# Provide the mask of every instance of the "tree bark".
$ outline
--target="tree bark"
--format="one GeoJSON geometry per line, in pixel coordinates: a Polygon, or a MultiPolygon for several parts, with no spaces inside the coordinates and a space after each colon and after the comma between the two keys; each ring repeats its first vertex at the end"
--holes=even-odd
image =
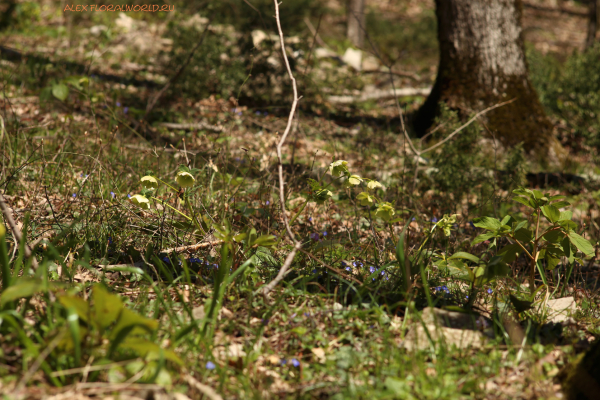
{"type": "Polygon", "coordinates": [[[348,0],[347,13],[347,37],[353,45],[359,48],[363,48],[365,33],[366,22],[365,13],[365,0],[348,0]]]}
{"type": "Polygon", "coordinates": [[[522,0],[436,0],[436,10],[440,48],[440,61],[437,78],[431,93],[416,115],[414,123],[418,134],[423,135],[431,126],[439,110],[439,103],[443,102],[463,116],[480,111],[495,104],[516,98],[514,102],[494,110],[485,115],[483,120],[492,133],[507,147],[523,142],[526,151],[546,147],[552,140],[552,126],[546,116],[535,92],[528,79],[528,69],[525,56],[521,23],[522,0]]]}
{"type": "Polygon", "coordinates": [[[588,31],[586,41],[586,49],[590,48],[594,45],[596,37],[596,33],[598,28],[598,15],[600,0],[590,0],[589,8],[589,12],[588,31]]]}

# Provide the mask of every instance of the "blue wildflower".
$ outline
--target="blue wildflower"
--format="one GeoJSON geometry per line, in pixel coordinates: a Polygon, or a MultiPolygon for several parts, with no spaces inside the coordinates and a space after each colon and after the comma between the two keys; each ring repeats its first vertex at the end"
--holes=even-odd
{"type": "Polygon", "coordinates": [[[319,239],[319,234],[315,232],[316,233],[312,233],[309,235],[311,240],[318,241],[319,239]]]}
{"type": "Polygon", "coordinates": [[[128,107],[124,107],[123,112],[125,114],[127,114],[129,109],[128,107]]]}
{"type": "Polygon", "coordinates": [[[308,221],[311,222],[312,222],[312,217],[309,217],[308,221]]]}
{"type": "Polygon", "coordinates": [[[431,220],[432,223],[437,223],[438,221],[439,220],[435,217],[434,216],[431,220]]]}
{"type": "Polygon", "coordinates": [[[311,316],[310,313],[306,312],[303,314],[305,317],[310,317],[311,316]]]}
{"type": "Polygon", "coordinates": [[[206,364],[206,369],[210,370],[214,370],[216,367],[216,366],[213,362],[209,361],[206,364]]]}
{"type": "Polygon", "coordinates": [[[260,111],[256,111],[255,114],[255,115],[260,116],[262,115],[260,111]]]}
{"type": "Polygon", "coordinates": [[[129,194],[126,196],[129,198],[131,198],[131,195],[129,194]]]}
{"type": "Polygon", "coordinates": [[[72,195],[73,198],[76,198],[77,195],[74,193],[72,195]]]}
{"type": "Polygon", "coordinates": [[[283,359],[280,361],[280,362],[282,366],[287,364],[287,360],[283,359]]]}
{"type": "Polygon", "coordinates": [[[117,102],[116,105],[117,107],[121,107],[121,103],[119,102],[117,102]]]}
{"type": "Polygon", "coordinates": [[[488,294],[492,294],[493,292],[494,291],[490,288],[488,288],[487,291],[488,294]]]}
{"type": "Polygon", "coordinates": [[[376,270],[376,268],[372,266],[368,268],[370,269],[369,270],[371,274],[375,272],[376,270]]]}
{"type": "Polygon", "coordinates": [[[295,358],[293,358],[292,361],[291,360],[293,366],[296,367],[296,368],[300,366],[300,362],[295,358]]]}
{"type": "Polygon", "coordinates": [[[115,194],[115,193],[111,191],[110,194],[113,199],[114,199],[116,195],[115,194]]]}
{"type": "Polygon", "coordinates": [[[325,232],[327,231],[323,232],[323,236],[327,236],[327,232],[325,232]]]}
{"type": "Polygon", "coordinates": [[[268,206],[270,205],[270,201],[268,200],[264,203],[268,206]]]}

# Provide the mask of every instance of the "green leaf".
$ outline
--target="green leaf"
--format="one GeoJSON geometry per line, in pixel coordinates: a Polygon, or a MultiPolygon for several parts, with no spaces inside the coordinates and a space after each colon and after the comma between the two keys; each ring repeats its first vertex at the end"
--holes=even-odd
{"type": "Polygon", "coordinates": [[[495,237],[496,235],[495,233],[491,232],[487,233],[484,233],[480,235],[477,236],[472,242],[473,245],[480,243],[495,237]]]}
{"type": "Polygon", "coordinates": [[[140,333],[147,331],[155,331],[158,327],[158,321],[144,317],[127,308],[123,308],[119,316],[118,321],[112,332],[111,336],[114,338],[118,335],[120,331],[126,328],[140,327],[143,328],[143,331],[136,330],[133,334],[140,333]]]}
{"type": "Polygon", "coordinates": [[[520,299],[515,296],[511,293],[509,296],[511,302],[515,308],[519,313],[529,310],[532,306],[533,305],[533,301],[526,300],[520,299]]]}
{"type": "Polygon", "coordinates": [[[571,210],[561,211],[559,221],[571,220],[572,218],[573,213],[571,210]]]}
{"type": "Polygon", "coordinates": [[[532,192],[536,200],[537,199],[542,199],[544,196],[542,192],[538,190],[534,189],[533,188],[532,192]]]}
{"type": "Polygon", "coordinates": [[[566,201],[561,201],[551,204],[558,209],[571,205],[572,204],[566,201]]]}
{"type": "Polygon", "coordinates": [[[545,258],[547,264],[545,269],[551,271],[557,267],[560,261],[560,258],[554,257],[550,256],[552,255],[547,254],[545,258]]]}
{"type": "Polygon", "coordinates": [[[89,305],[86,301],[79,297],[73,296],[59,296],[58,299],[59,303],[68,309],[73,309],[76,313],[79,318],[80,319],[87,323],[89,316],[89,305]]]}
{"type": "Polygon", "coordinates": [[[36,279],[24,279],[22,278],[15,284],[4,290],[0,296],[0,304],[4,304],[8,302],[24,298],[30,297],[39,292],[45,292],[47,289],[47,285],[45,285],[43,281],[36,279]]]}
{"type": "Polygon", "coordinates": [[[93,322],[101,329],[105,329],[117,320],[123,308],[123,304],[122,301],[118,295],[112,294],[107,291],[101,285],[95,285],[92,289],[92,298],[94,311],[93,318],[93,322]]]}
{"type": "Polygon", "coordinates": [[[483,217],[481,218],[476,218],[474,221],[474,225],[477,227],[489,230],[496,230],[500,229],[502,225],[498,219],[489,217],[483,217]]]}
{"type": "Polygon", "coordinates": [[[477,257],[469,253],[465,252],[458,252],[448,258],[451,259],[465,259],[471,261],[475,263],[479,263],[480,259],[477,257]]]}
{"type": "Polygon", "coordinates": [[[514,243],[515,244],[510,244],[502,248],[498,253],[498,254],[502,254],[503,261],[507,263],[511,263],[516,260],[518,256],[522,251],[521,247],[518,244],[514,243]]]}
{"type": "Polygon", "coordinates": [[[534,205],[532,205],[531,201],[525,198],[521,197],[513,197],[512,200],[520,203],[530,208],[535,208],[534,205]]]}
{"type": "Polygon", "coordinates": [[[514,237],[517,240],[523,243],[529,243],[533,238],[533,232],[528,229],[522,228],[515,232],[514,237]]]}
{"type": "Polygon", "coordinates": [[[592,256],[594,253],[594,248],[589,241],[578,234],[572,231],[568,233],[568,236],[571,241],[580,251],[588,256],[592,256]]]}
{"type": "Polygon", "coordinates": [[[571,250],[571,243],[568,237],[569,236],[565,236],[562,241],[561,244],[562,249],[570,264],[574,263],[573,262],[573,258],[574,256],[572,251],[571,250]]]}
{"type": "Polygon", "coordinates": [[[563,233],[559,230],[552,230],[550,231],[545,233],[543,236],[544,239],[551,243],[558,243],[561,239],[563,237],[563,233]]]}
{"type": "Polygon", "coordinates": [[[358,194],[356,198],[361,206],[367,206],[371,205],[374,201],[374,199],[370,194],[365,192],[362,192],[358,194]]]}
{"type": "Polygon", "coordinates": [[[58,84],[53,85],[52,90],[52,95],[56,98],[64,102],[67,98],[69,93],[69,87],[62,83],[60,83],[58,84]]]}
{"type": "Polygon", "coordinates": [[[561,215],[560,211],[555,206],[551,205],[547,205],[542,207],[541,208],[542,212],[547,219],[552,223],[554,223],[558,221],[561,215]]]}
{"type": "Polygon", "coordinates": [[[267,248],[269,248],[273,246],[277,243],[277,239],[275,236],[271,235],[261,235],[253,241],[252,246],[261,246],[267,248]]]}
{"type": "Polygon", "coordinates": [[[476,278],[475,284],[479,286],[496,280],[496,279],[508,276],[510,270],[506,263],[503,261],[502,256],[494,256],[489,262],[483,269],[476,272],[477,280],[476,278]]]}

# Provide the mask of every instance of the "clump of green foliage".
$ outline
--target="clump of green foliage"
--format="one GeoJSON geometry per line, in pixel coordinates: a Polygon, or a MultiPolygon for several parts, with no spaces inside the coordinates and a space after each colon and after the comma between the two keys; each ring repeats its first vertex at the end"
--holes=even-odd
{"type": "Polygon", "coordinates": [[[528,59],[532,84],[536,89],[542,103],[550,114],[561,120],[565,126],[563,139],[569,147],[576,149],[594,148],[597,152],[600,148],[600,71],[597,64],[600,59],[600,43],[582,53],[576,52],[561,65],[552,55],[544,56],[532,49],[528,51],[528,59]]]}
{"type": "Polygon", "coordinates": [[[522,143],[520,143],[509,150],[503,165],[503,173],[500,178],[500,187],[505,190],[510,190],[525,184],[526,178],[526,161],[525,154],[522,143]]]}

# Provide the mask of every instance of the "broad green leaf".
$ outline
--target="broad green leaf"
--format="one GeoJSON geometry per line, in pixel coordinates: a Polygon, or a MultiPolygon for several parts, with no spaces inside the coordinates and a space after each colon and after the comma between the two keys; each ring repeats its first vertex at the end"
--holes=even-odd
{"type": "Polygon", "coordinates": [[[522,220],[524,221],[521,221],[515,226],[513,230],[516,231],[517,231],[522,228],[526,226],[527,224],[527,220],[522,220]]]}
{"type": "Polygon", "coordinates": [[[499,230],[502,225],[498,219],[490,217],[484,217],[480,218],[476,218],[474,221],[474,225],[477,227],[489,230],[499,230]]]}
{"type": "Polygon", "coordinates": [[[45,292],[47,289],[47,285],[45,285],[43,281],[36,279],[24,279],[22,278],[15,284],[11,286],[4,290],[0,296],[0,304],[4,304],[8,302],[24,298],[30,297],[39,292],[45,292]]]}
{"type": "Polygon", "coordinates": [[[551,230],[543,235],[544,239],[551,243],[558,243],[562,238],[564,234],[559,230],[551,230]]]}
{"type": "MultiPolygon", "coordinates": [[[[123,308],[119,316],[118,321],[116,325],[112,331],[112,336],[113,338],[117,336],[121,330],[131,327],[140,327],[147,331],[155,331],[158,327],[158,321],[144,317],[127,308],[123,308]]],[[[140,333],[144,331],[137,331],[132,333],[140,333]]]]}
{"type": "Polygon", "coordinates": [[[530,208],[535,208],[532,202],[528,199],[521,197],[513,197],[512,200],[520,203],[530,208]]]}
{"type": "Polygon", "coordinates": [[[572,204],[566,201],[561,201],[551,204],[558,209],[571,205],[572,204]]]}
{"type": "Polygon", "coordinates": [[[261,246],[267,248],[269,248],[273,246],[277,243],[277,239],[275,236],[271,235],[261,235],[253,241],[252,246],[261,246]]]}
{"type": "Polygon", "coordinates": [[[532,192],[536,200],[537,199],[542,199],[544,196],[542,192],[538,190],[534,189],[533,188],[532,192]]]}
{"type": "Polygon", "coordinates": [[[458,252],[448,258],[451,259],[465,259],[471,261],[475,263],[479,263],[480,259],[477,257],[469,253],[465,252],[458,252]]]}
{"type": "Polygon", "coordinates": [[[547,219],[552,223],[553,223],[557,222],[560,218],[561,214],[559,210],[555,207],[552,205],[548,205],[541,207],[542,212],[547,219]]]}
{"type": "Polygon", "coordinates": [[[513,192],[514,194],[521,195],[528,197],[532,197],[533,196],[533,192],[529,189],[523,188],[517,188],[519,189],[514,189],[513,192]]]}
{"type": "Polygon", "coordinates": [[[495,237],[497,235],[496,234],[492,232],[487,232],[489,233],[484,233],[480,235],[477,236],[472,242],[473,245],[480,243],[495,237]]]}
{"type": "Polygon", "coordinates": [[[531,241],[533,238],[533,232],[528,229],[522,228],[515,232],[514,237],[517,240],[523,243],[527,243],[531,241]]]}
{"type": "Polygon", "coordinates": [[[89,316],[89,304],[83,299],[79,297],[73,296],[59,296],[57,301],[66,308],[70,308],[74,310],[79,318],[80,319],[87,323],[89,316]]]}
{"type": "Polygon", "coordinates": [[[559,221],[570,220],[572,219],[573,212],[571,210],[561,211],[559,221]]]}
{"type": "Polygon", "coordinates": [[[571,241],[580,251],[588,256],[592,256],[594,253],[594,248],[589,241],[578,234],[572,231],[568,233],[568,236],[571,241]]]}
{"type": "Polygon", "coordinates": [[[517,297],[510,293],[509,297],[511,302],[517,311],[518,312],[520,313],[528,310],[532,307],[533,303],[532,301],[517,298],[517,297]]]}
{"type": "Polygon", "coordinates": [[[569,263],[572,264],[573,262],[573,258],[574,256],[571,247],[571,243],[568,236],[565,236],[561,242],[561,246],[564,253],[567,258],[569,263]]]}
{"type": "Polygon", "coordinates": [[[122,301],[118,295],[112,294],[107,291],[101,285],[95,285],[92,290],[92,297],[94,313],[93,316],[93,321],[102,330],[106,328],[116,321],[123,309],[123,305],[122,301]]]}
{"type": "Polygon", "coordinates": [[[53,85],[52,90],[52,95],[56,98],[64,102],[67,98],[69,93],[69,87],[64,84],[61,83],[53,85]]]}
{"type": "Polygon", "coordinates": [[[545,258],[547,264],[545,269],[551,271],[557,267],[559,263],[561,258],[553,257],[549,254],[547,254],[545,258]]]}
{"type": "Polygon", "coordinates": [[[494,281],[499,278],[506,277],[510,273],[510,269],[502,259],[502,256],[494,256],[490,261],[485,267],[479,267],[476,273],[477,278],[475,282],[476,285],[482,285],[494,281]]]}
{"type": "Polygon", "coordinates": [[[518,256],[522,251],[521,247],[518,244],[514,243],[515,244],[510,244],[502,248],[498,253],[498,254],[502,254],[503,261],[507,263],[511,263],[516,260],[518,256]]]}

